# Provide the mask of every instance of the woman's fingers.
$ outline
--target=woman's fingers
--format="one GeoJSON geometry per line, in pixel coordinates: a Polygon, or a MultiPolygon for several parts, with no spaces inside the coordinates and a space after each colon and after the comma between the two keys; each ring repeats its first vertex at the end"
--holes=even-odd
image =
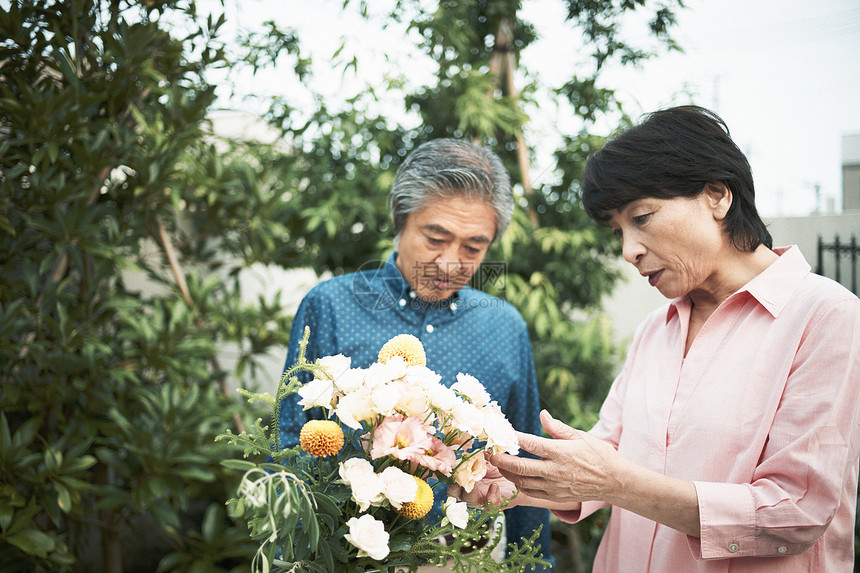
{"type": "Polygon", "coordinates": [[[579,432],[575,429],[552,417],[550,413],[545,409],[541,411],[540,416],[541,422],[544,429],[553,439],[580,439],[579,432]]]}

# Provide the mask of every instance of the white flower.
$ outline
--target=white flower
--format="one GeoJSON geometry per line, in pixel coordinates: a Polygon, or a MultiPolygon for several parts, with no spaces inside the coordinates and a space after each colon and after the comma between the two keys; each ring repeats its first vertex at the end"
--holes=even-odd
{"type": "Polygon", "coordinates": [[[339,474],[343,481],[349,485],[355,482],[366,478],[371,475],[374,475],[374,469],[371,463],[365,459],[360,457],[353,457],[339,464],[339,474]]]}
{"type": "Polygon", "coordinates": [[[414,502],[418,488],[418,484],[413,476],[405,472],[394,466],[390,466],[378,474],[381,482],[384,495],[395,509],[400,509],[403,503],[414,502]]]}
{"type": "MultiPolygon", "coordinates": [[[[379,506],[384,502],[385,498],[382,481],[377,474],[373,473],[372,468],[369,473],[364,473],[360,468],[356,468],[355,475],[349,469],[344,470],[349,479],[343,479],[349,484],[352,494],[352,498],[359,507],[362,512],[366,511],[371,506],[379,506]]],[[[341,478],[345,475],[341,473],[341,478]]]]}
{"type": "Polygon", "coordinates": [[[429,406],[425,388],[415,383],[409,382],[404,379],[387,385],[396,393],[397,401],[395,407],[396,411],[406,416],[414,416],[425,420],[429,406]]]}
{"type": "Polygon", "coordinates": [[[370,515],[366,514],[359,517],[354,517],[346,521],[350,531],[343,536],[348,542],[359,549],[358,557],[368,556],[377,561],[384,559],[389,553],[389,534],[385,531],[384,524],[370,515]]]}
{"type": "Polygon", "coordinates": [[[404,381],[426,388],[439,384],[441,377],[440,375],[425,366],[417,365],[408,367],[404,376],[404,381]]]}
{"type": "Polygon", "coordinates": [[[453,390],[441,384],[437,384],[430,387],[427,392],[428,398],[432,406],[444,412],[450,412],[455,408],[457,404],[463,402],[453,390]]]}
{"type": "Polygon", "coordinates": [[[506,452],[512,455],[517,455],[519,451],[518,441],[515,430],[496,404],[489,406],[482,409],[483,419],[484,435],[486,439],[488,448],[492,449],[493,453],[497,453],[506,452]]]}
{"type": "Polygon", "coordinates": [[[456,483],[462,487],[467,493],[472,491],[476,483],[482,479],[486,474],[487,469],[486,462],[482,453],[477,453],[460,464],[454,472],[454,478],[456,483]]]}
{"type": "Polygon", "coordinates": [[[338,401],[335,411],[338,418],[342,423],[351,428],[357,430],[361,430],[361,422],[369,420],[373,418],[375,414],[372,402],[370,398],[370,393],[365,389],[361,389],[344,396],[338,401]]]}
{"type": "Polygon", "coordinates": [[[450,411],[453,419],[451,424],[457,429],[463,432],[467,432],[473,436],[480,436],[483,432],[483,416],[479,408],[473,404],[459,400],[450,411]]]}
{"type": "Polygon", "coordinates": [[[469,519],[468,506],[465,502],[460,502],[455,498],[449,496],[443,506],[446,518],[443,521],[443,525],[446,520],[456,527],[462,529],[466,528],[469,519]]]}
{"type": "Polygon", "coordinates": [[[318,406],[331,410],[334,389],[331,381],[324,379],[314,379],[299,388],[298,393],[302,398],[298,403],[305,410],[318,406]]]}
{"type": "Polygon", "coordinates": [[[376,387],[370,392],[370,400],[372,404],[372,408],[375,413],[387,416],[393,415],[401,394],[396,383],[387,383],[376,387]]]}
{"type": "Polygon", "coordinates": [[[454,390],[474,404],[479,407],[483,406],[490,402],[490,396],[485,389],[482,383],[474,377],[470,375],[462,373],[457,373],[457,382],[453,383],[450,389],[454,390]]]}
{"type": "Polygon", "coordinates": [[[375,362],[370,365],[366,372],[364,382],[369,388],[373,388],[401,378],[405,375],[409,364],[400,356],[393,356],[385,363],[375,362]]]}
{"type": "Polygon", "coordinates": [[[342,394],[347,394],[357,390],[363,383],[366,370],[359,368],[352,368],[344,371],[334,380],[334,387],[342,394]]]}
{"type": "Polygon", "coordinates": [[[324,368],[331,380],[336,380],[344,372],[350,368],[351,362],[351,358],[347,357],[342,354],[338,354],[336,355],[323,357],[318,359],[316,363],[324,368]]]}

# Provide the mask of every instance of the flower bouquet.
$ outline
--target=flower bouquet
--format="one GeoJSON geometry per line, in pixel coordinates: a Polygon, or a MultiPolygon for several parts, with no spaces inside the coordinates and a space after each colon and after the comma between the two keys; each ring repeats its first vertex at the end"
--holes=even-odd
{"type": "Polygon", "coordinates": [[[440,383],[440,376],[427,367],[424,349],[419,340],[411,335],[398,335],[382,346],[377,361],[366,368],[352,368],[350,358],[342,355],[323,357],[311,363],[304,357],[310,330],[305,329],[297,363],[284,373],[275,396],[239,390],[251,401],[265,401],[274,411],[270,427],[263,426],[261,418],[237,436],[228,431],[218,437],[244,448],[245,457],[267,455],[271,461],[260,463],[236,459],[221,462],[227,467],[245,472],[236,497],[227,502],[232,514],[247,519],[251,537],[260,544],[252,565],[254,571],[416,571],[421,564],[446,564],[455,571],[523,571],[527,567],[547,564],[536,556],[537,530],[530,540],[507,546],[507,559],[493,559],[491,553],[502,535],[492,526],[502,507],[479,511],[448,497],[439,520],[427,517],[434,503],[433,489],[457,483],[469,492],[486,472],[486,455],[493,452],[518,453],[515,431],[478,379],[462,373],[449,388],[440,383]],[[301,429],[299,446],[286,448],[278,442],[279,407],[284,397],[296,392],[304,409],[322,408],[326,419],[308,421],[301,429]],[[295,375],[301,371],[311,372],[315,378],[303,385],[295,375]],[[478,541],[488,536],[491,541],[480,548],[478,541]]]}

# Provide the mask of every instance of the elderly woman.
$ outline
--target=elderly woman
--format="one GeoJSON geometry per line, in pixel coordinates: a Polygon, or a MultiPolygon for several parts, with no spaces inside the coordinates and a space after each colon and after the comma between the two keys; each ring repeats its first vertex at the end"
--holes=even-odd
{"type": "Polygon", "coordinates": [[[750,167],[718,116],[700,107],[679,107],[650,114],[645,121],[614,138],[588,160],[582,186],[583,202],[591,217],[607,223],[621,239],[623,257],[671,302],[652,313],[638,329],[625,363],[601,409],[599,421],[589,433],[580,432],[541,412],[543,427],[552,439],[520,434],[522,448],[543,458],[535,460],[493,455],[489,475],[473,492],[452,491],[473,504],[497,503],[518,488],[513,504],[551,508],[563,521],[574,522],[610,504],[612,515],[595,561],[595,571],[847,572],[853,570],[855,517],[860,437],[860,299],[836,283],[814,274],[796,247],[772,249],[771,239],[756,210],[750,167]]]}

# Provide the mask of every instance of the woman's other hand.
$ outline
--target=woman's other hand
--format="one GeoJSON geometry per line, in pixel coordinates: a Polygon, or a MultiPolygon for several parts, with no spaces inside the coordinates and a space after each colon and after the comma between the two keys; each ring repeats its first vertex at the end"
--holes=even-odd
{"type": "Polygon", "coordinates": [[[555,419],[545,410],[541,412],[542,425],[551,438],[545,438],[528,434],[518,433],[520,448],[538,456],[540,460],[498,454],[491,457],[491,462],[500,474],[527,496],[551,501],[552,505],[540,504],[545,507],[573,509],[582,501],[605,500],[611,496],[610,491],[617,482],[618,471],[613,471],[620,462],[620,457],[612,446],[586,433],[575,429],[555,419]]]}

